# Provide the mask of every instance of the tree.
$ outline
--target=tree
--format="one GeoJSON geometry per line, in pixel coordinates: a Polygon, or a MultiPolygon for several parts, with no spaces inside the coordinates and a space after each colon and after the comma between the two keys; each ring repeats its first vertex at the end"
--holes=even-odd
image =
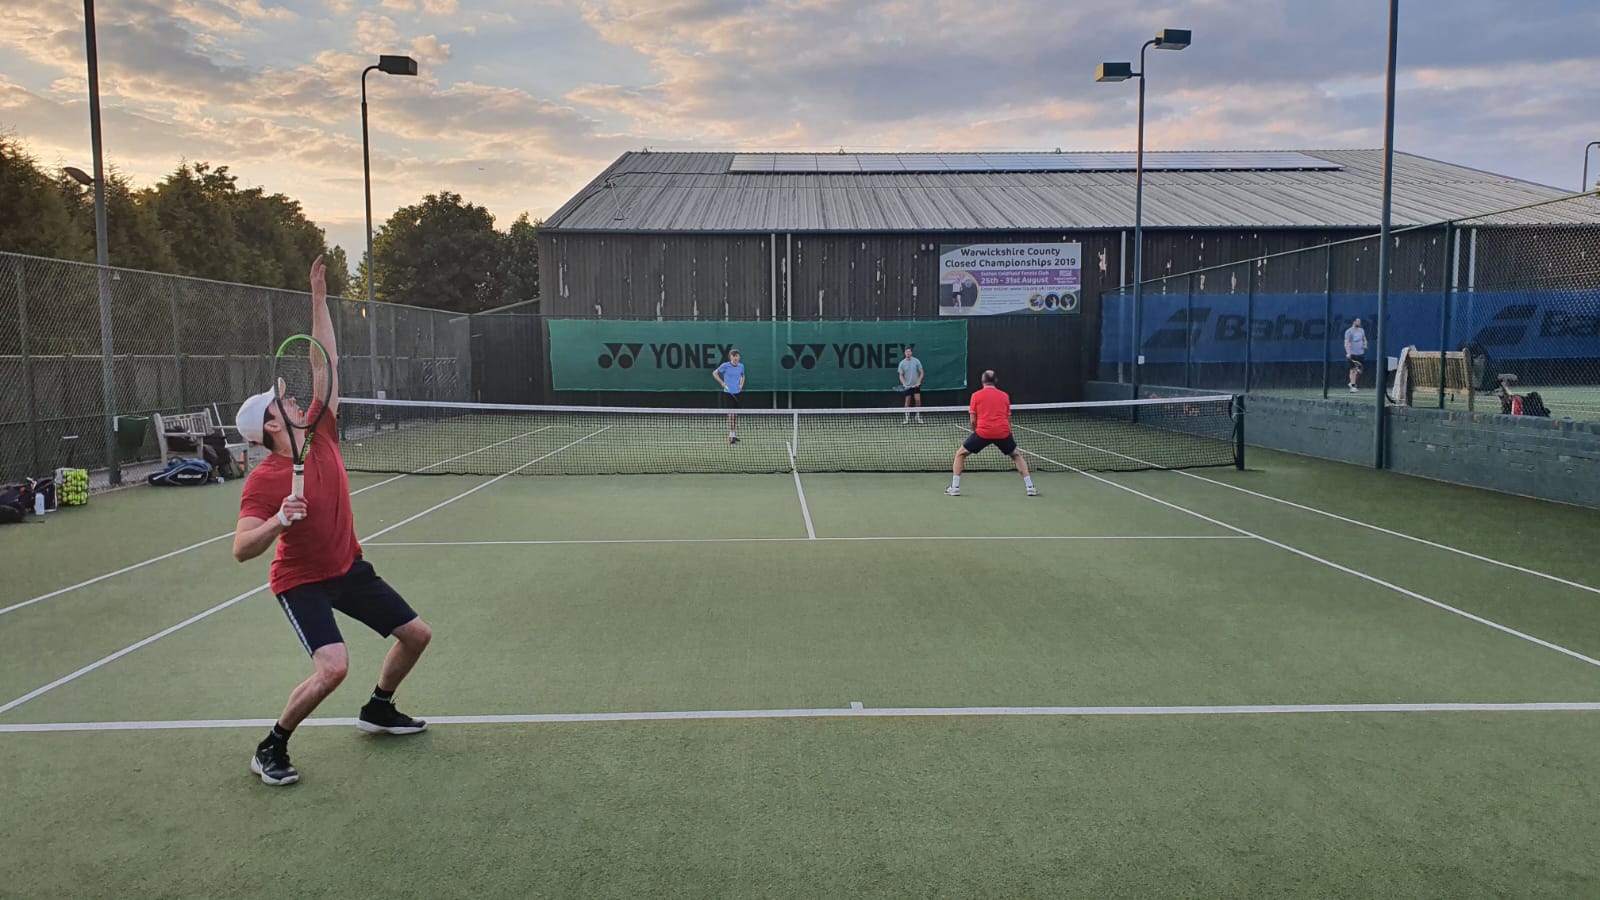
{"type": "Polygon", "coordinates": [[[86,246],[75,228],[69,210],[56,186],[18,142],[0,133],[0,250],[56,258],[83,259],[86,251],[89,259],[93,259],[94,247],[92,234],[86,246]]]}
{"type": "Polygon", "coordinates": [[[493,216],[483,207],[464,202],[459,194],[444,192],[427,195],[421,202],[396,211],[374,237],[374,269],[378,300],[466,312],[489,309],[497,303],[496,275],[501,263],[502,236],[493,229],[493,216]]]}
{"type": "MultiPolygon", "coordinates": [[[[108,261],[113,266],[147,271],[173,273],[178,271],[175,257],[154,213],[145,196],[148,192],[135,191],[130,182],[121,172],[112,167],[107,171],[105,198],[107,222],[108,261]]],[[[88,249],[82,259],[92,262],[95,257],[95,228],[93,191],[63,174],[56,179],[56,184],[82,242],[88,249]]]]}
{"type": "Polygon", "coordinates": [[[245,270],[244,249],[238,239],[234,205],[228,201],[235,181],[225,166],[212,170],[208,164],[184,162],[153,189],[148,197],[161,229],[166,235],[174,255],[178,271],[182,274],[230,282],[240,281],[245,270]]]}
{"type": "Polygon", "coordinates": [[[326,283],[330,297],[348,297],[347,291],[352,287],[352,279],[345,251],[340,245],[334,245],[327,251],[325,261],[326,271],[326,283]]]}
{"type": "Polygon", "coordinates": [[[513,223],[502,238],[500,267],[496,277],[496,285],[500,292],[494,304],[500,306],[528,301],[539,297],[539,262],[537,241],[539,222],[530,222],[528,214],[524,212],[513,223]]]}

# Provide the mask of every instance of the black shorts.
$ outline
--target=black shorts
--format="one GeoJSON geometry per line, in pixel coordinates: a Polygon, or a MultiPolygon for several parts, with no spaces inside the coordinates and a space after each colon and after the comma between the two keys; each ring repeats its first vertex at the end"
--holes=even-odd
{"type": "Polygon", "coordinates": [[[920,386],[911,386],[904,389],[903,393],[908,397],[919,395],[921,392],[920,386]]]}
{"type": "Polygon", "coordinates": [[[323,581],[299,585],[278,596],[279,601],[308,654],[323,646],[344,642],[332,614],[336,610],[361,622],[383,637],[388,637],[396,629],[417,618],[417,614],[397,592],[378,576],[370,563],[359,557],[344,575],[323,581]]]}
{"type": "Polygon", "coordinates": [[[1014,456],[1017,451],[1017,446],[1011,434],[1001,438],[982,438],[975,433],[967,437],[962,446],[971,454],[976,454],[992,444],[1007,456],[1014,456]]]}
{"type": "Polygon", "coordinates": [[[1365,354],[1351,354],[1348,358],[1352,368],[1360,369],[1363,368],[1366,360],[1365,354]]]}
{"type": "Polygon", "coordinates": [[[720,395],[720,404],[721,408],[730,409],[736,409],[740,408],[740,402],[739,395],[724,391],[720,395]]]}

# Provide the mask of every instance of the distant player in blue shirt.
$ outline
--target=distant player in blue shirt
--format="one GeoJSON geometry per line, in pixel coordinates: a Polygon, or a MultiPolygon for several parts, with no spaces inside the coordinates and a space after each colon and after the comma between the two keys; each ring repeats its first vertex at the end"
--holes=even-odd
{"type": "Polygon", "coordinates": [[[736,444],[740,442],[736,434],[737,410],[740,405],[739,397],[745,383],[745,369],[741,362],[740,350],[730,349],[727,361],[723,362],[713,373],[713,377],[722,388],[720,398],[721,406],[730,410],[728,417],[729,430],[728,439],[729,444],[736,444]]]}

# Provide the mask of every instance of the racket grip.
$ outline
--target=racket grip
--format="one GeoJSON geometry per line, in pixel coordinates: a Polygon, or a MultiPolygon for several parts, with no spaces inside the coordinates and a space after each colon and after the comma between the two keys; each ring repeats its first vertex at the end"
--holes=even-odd
{"type": "MultiPolygon", "coordinates": [[[[304,481],[305,479],[303,471],[295,471],[292,476],[292,487],[291,492],[293,496],[304,499],[304,481]]],[[[303,519],[303,514],[297,514],[292,517],[297,520],[303,519]]]]}

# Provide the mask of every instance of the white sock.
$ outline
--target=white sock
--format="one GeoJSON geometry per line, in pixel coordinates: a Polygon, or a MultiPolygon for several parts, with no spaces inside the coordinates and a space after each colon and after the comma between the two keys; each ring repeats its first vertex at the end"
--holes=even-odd
{"type": "Polygon", "coordinates": [[[959,487],[961,476],[957,475],[953,475],[952,480],[952,487],[959,487]]]}
{"type": "Polygon", "coordinates": [[[736,436],[736,432],[734,430],[730,430],[729,435],[730,439],[731,438],[736,436]]]}
{"type": "Polygon", "coordinates": [[[1023,479],[1026,487],[1033,487],[1031,476],[1024,476],[1023,479]]]}

